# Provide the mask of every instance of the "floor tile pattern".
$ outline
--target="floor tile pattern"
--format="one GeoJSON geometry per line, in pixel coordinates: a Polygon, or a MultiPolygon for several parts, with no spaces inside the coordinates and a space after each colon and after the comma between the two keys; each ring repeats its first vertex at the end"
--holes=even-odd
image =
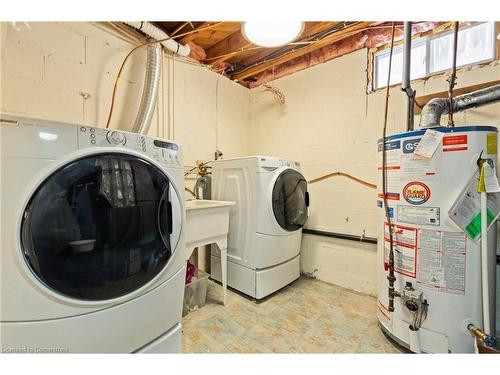
{"type": "Polygon", "coordinates": [[[225,307],[221,303],[222,299],[221,286],[210,280],[206,305],[183,318],[183,339],[182,348],[184,353],[397,353],[401,351],[387,340],[379,328],[376,317],[376,298],[340,287],[312,279],[302,277],[285,288],[260,302],[256,302],[251,299],[228,289],[228,303],[225,307]]]}

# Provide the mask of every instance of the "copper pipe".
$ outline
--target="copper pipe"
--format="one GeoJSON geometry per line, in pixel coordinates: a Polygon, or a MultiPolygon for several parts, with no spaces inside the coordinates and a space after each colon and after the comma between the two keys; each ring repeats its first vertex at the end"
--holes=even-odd
{"type": "Polygon", "coordinates": [[[363,185],[373,189],[376,189],[376,184],[373,184],[358,178],[346,173],[342,172],[333,172],[314,179],[308,181],[309,184],[316,183],[335,176],[342,176],[352,180],[363,185]]]}
{"type": "Polygon", "coordinates": [[[394,310],[394,298],[400,294],[395,291],[394,284],[396,280],[394,269],[394,260],[393,237],[389,209],[387,202],[387,171],[386,166],[387,162],[386,157],[386,140],[388,116],[389,99],[390,89],[390,82],[393,52],[394,48],[395,22],[392,22],[391,42],[390,49],[387,83],[386,90],[385,99],[384,120],[382,142],[382,187],[383,201],[386,219],[388,224],[390,250],[389,253],[389,259],[387,267],[389,272],[387,278],[389,282],[388,295],[389,304],[388,309],[392,313],[394,310]]]}
{"type": "Polygon", "coordinates": [[[185,188],[184,190],[192,195],[192,196],[196,197],[196,194],[190,189],[186,187],[185,188]]]}
{"type": "Polygon", "coordinates": [[[496,342],[496,338],[493,336],[487,334],[482,330],[478,327],[477,327],[472,324],[468,324],[467,328],[476,338],[478,340],[486,346],[491,347],[495,346],[496,342]]]}

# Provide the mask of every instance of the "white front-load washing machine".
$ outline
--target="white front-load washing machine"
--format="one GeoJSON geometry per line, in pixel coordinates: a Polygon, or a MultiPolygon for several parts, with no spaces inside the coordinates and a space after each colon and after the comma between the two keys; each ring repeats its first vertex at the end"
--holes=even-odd
{"type": "MultiPolygon", "coordinates": [[[[229,286],[257,299],[263,298],[289,284],[300,276],[300,247],[303,227],[308,217],[309,198],[306,179],[300,172],[300,163],[269,156],[252,156],[230,159],[215,160],[212,170],[213,176],[212,198],[218,200],[235,201],[236,205],[231,208],[227,252],[227,278],[229,286]]],[[[211,277],[221,281],[220,254],[217,248],[213,246],[211,256],[211,277]]]]}
{"type": "Polygon", "coordinates": [[[180,352],[182,303],[185,279],[183,174],[182,151],[178,144],[138,134],[80,125],[1,115],[0,125],[1,151],[1,352],[180,352]]]}

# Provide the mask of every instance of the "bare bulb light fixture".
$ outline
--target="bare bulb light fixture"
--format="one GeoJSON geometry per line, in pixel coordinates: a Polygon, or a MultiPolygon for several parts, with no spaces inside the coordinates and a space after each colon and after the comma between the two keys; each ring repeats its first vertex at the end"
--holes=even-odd
{"type": "Polygon", "coordinates": [[[293,41],[299,37],[302,33],[304,28],[304,23],[300,21],[248,21],[242,23],[242,33],[248,41],[262,47],[276,47],[284,45],[293,41]]]}

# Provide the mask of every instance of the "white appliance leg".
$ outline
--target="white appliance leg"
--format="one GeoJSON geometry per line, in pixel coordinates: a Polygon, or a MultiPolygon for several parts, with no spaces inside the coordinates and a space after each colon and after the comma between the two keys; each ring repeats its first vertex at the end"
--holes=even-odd
{"type": "Polygon", "coordinates": [[[221,272],[222,276],[223,292],[223,304],[226,305],[227,301],[227,247],[225,247],[220,249],[221,259],[221,272]]]}
{"type": "Polygon", "coordinates": [[[217,241],[216,242],[220,252],[221,264],[221,271],[223,290],[223,305],[226,305],[227,301],[227,244],[227,237],[223,237],[225,238],[217,241]]]}

